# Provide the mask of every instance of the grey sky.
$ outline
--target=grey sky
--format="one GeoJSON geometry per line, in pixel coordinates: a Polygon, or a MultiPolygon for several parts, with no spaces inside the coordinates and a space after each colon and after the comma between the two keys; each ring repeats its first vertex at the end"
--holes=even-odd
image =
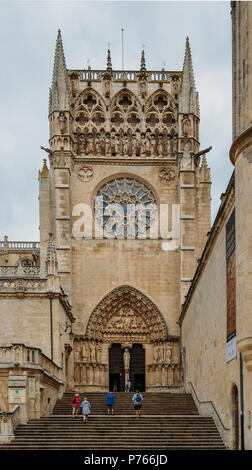
{"type": "Polygon", "coordinates": [[[48,146],[48,92],[51,81],[57,30],[61,29],[67,68],[86,68],[88,59],[92,68],[104,68],[106,64],[106,52],[109,41],[111,49],[113,69],[121,69],[121,27],[125,29],[124,39],[125,69],[139,69],[142,44],[145,44],[147,70],[160,70],[165,62],[165,70],[182,70],[186,37],[190,38],[196,86],[199,93],[201,113],[200,140],[202,149],[212,145],[213,149],[207,158],[212,174],[212,217],[216,214],[220,201],[220,194],[224,192],[233,169],[229,159],[231,140],[232,79],[231,74],[231,27],[230,2],[152,1],[77,2],[73,1],[0,2],[0,54],[1,62],[0,85],[1,94],[0,121],[1,152],[0,157],[0,240],[6,233],[10,240],[39,240],[38,173],[46,154],[40,150],[40,145],[48,146]]]}

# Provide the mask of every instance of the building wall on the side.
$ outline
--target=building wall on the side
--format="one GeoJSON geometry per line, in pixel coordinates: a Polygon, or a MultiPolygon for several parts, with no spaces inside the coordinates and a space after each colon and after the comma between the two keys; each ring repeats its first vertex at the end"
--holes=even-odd
{"type": "MultiPolygon", "coordinates": [[[[51,329],[50,306],[50,299],[47,297],[6,297],[1,297],[1,323],[3,326],[0,330],[0,346],[9,346],[12,344],[20,343],[32,347],[39,348],[50,360],[51,356],[51,329]]],[[[64,333],[66,326],[66,316],[63,308],[60,304],[58,299],[52,299],[52,315],[53,321],[52,325],[53,335],[53,360],[60,368],[62,365],[62,354],[64,351],[64,341],[68,342],[69,329],[64,333]]]]}
{"type": "MultiPolygon", "coordinates": [[[[232,405],[232,388],[234,384],[240,390],[239,361],[239,356],[227,363],[226,358],[227,318],[226,273],[226,225],[224,224],[216,239],[191,298],[182,322],[182,346],[186,348],[185,374],[187,391],[192,391],[189,382],[191,381],[200,401],[212,401],[216,408],[226,428],[230,428],[229,443],[231,447],[234,439],[233,431],[234,427],[232,405]]],[[[248,397],[246,404],[252,403],[248,397]]],[[[228,220],[231,210],[225,219],[228,220]]],[[[249,391],[246,387],[245,394],[249,391]]]]}

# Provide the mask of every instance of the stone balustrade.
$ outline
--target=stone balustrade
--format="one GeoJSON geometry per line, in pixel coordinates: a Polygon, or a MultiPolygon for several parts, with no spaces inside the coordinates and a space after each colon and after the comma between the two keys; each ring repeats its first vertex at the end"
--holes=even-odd
{"type": "Polygon", "coordinates": [[[36,369],[39,368],[48,374],[53,378],[59,382],[62,382],[62,369],[58,366],[45,355],[41,351],[39,348],[34,348],[28,347],[22,344],[13,344],[10,346],[0,346],[0,368],[7,367],[12,367],[17,364],[21,367],[28,367],[36,369]]]}
{"type": "MultiPolygon", "coordinates": [[[[83,70],[72,70],[68,72],[72,74],[74,72],[78,74],[81,80],[97,80],[101,81],[103,78],[103,76],[106,72],[106,70],[96,70],[87,69],[83,70]]],[[[112,73],[114,81],[138,81],[139,71],[125,70],[113,70],[112,73]]],[[[175,74],[179,75],[181,72],[170,72],[162,70],[160,71],[147,71],[147,79],[150,83],[150,81],[170,81],[171,77],[175,74]]]]}
{"type": "Polygon", "coordinates": [[[40,274],[40,267],[38,266],[0,266],[0,277],[10,277],[14,276],[18,277],[29,276],[39,276],[40,274]]]}
{"type": "Polygon", "coordinates": [[[19,416],[20,406],[16,405],[9,411],[0,412],[0,444],[10,443],[9,442],[14,439],[15,435],[15,430],[17,426],[19,423],[19,416]]]}
{"type": "Polygon", "coordinates": [[[5,236],[3,241],[0,241],[0,250],[9,251],[15,251],[19,250],[24,251],[39,250],[40,248],[40,242],[28,241],[9,241],[7,236],[5,236]]]}
{"type": "Polygon", "coordinates": [[[48,286],[47,279],[41,279],[35,276],[23,276],[22,278],[17,276],[16,277],[12,276],[0,276],[0,292],[15,292],[22,293],[27,291],[30,292],[47,292],[48,286]]]}

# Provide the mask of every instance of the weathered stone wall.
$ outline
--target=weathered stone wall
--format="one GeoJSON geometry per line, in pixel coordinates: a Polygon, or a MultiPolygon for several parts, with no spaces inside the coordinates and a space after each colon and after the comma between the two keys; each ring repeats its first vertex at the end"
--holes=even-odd
{"type": "MultiPolygon", "coordinates": [[[[1,297],[1,319],[3,327],[0,332],[0,346],[9,346],[16,343],[21,343],[27,346],[39,348],[46,356],[51,357],[51,330],[50,307],[50,299],[44,295],[32,297],[18,296],[1,297]]],[[[62,366],[62,354],[64,351],[64,343],[69,341],[69,328],[65,332],[67,319],[63,308],[60,304],[59,299],[52,299],[52,315],[53,321],[52,325],[53,335],[53,360],[57,365],[62,366]]]]}

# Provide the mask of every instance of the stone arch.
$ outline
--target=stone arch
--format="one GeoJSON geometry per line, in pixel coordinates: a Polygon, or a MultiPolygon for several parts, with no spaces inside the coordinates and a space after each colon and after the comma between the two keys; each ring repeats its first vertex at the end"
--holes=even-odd
{"type": "Polygon", "coordinates": [[[102,103],[104,107],[104,110],[106,110],[106,104],[104,99],[100,93],[98,91],[91,87],[88,87],[83,90],[77,95],[73,104],[74,109],[76,106],[77,101],[83,96],[81,95],[85,95],[89,93],[96,95],[99,100],[101,100],[102,103]]]}
{"type": "Polygon", "coordinates": [[[91,206],[94,207],[94,200],[96,195],[99,190],[104,184],[117,178],[132,178],[137,180],[147,186],[153,193],[155,197],[158,206],[159,208],[160,202],[160,198],[157,189],[147,180],[141,176],[138,175],[134,173],[128,172],[117,172],[105,177],[98,182],[94,188],[91,197],[91,206]]]}
{"type": "Polygon", "coordinates": [[[127,88],[123,88],[117,92],[111,99],[109,104],[109,108],[110,110],[113,108],[114,104],[120,95],[124,94],[128,94],[128,95],[132,96],[137,103],[139,107],[139,111],[140,111],[142,107],[141,103],[139,99],[134,92],[133,92],[127,88]]]}
{"type": "Polygon", "coordinates": [[[145,113],[148,109],[148,107],[153,100],[154,99],[159,96],[164,96],[173,103],[175,111],[177,107],[177,106],[173,96],[167,92],[168,91],[161,89],[157,89],[159,90],[155,90],[148,98],[145,103],[144,107],[144,111],[145,113]]]}
{"type": "Polygon", "coordinates": [[[233,383],[231,389],[231,405],[232,425],[232,446],[233,450],[238,450],[239,448],[239,393],[238,388],[235,383],[233,383]]]}
{"type": "Polygon", "coordinates": [[[102,340],[109,343],[113,342],[148,343],[155,341],[164,340],[168,338],[167,326],[161,313],[157,306],[144,294],[135,288],[128,285],[123,285],[113,290],[109,293],[100,301],[91,314],[86,331],[87,337],[97,340],[102,340]]]}

